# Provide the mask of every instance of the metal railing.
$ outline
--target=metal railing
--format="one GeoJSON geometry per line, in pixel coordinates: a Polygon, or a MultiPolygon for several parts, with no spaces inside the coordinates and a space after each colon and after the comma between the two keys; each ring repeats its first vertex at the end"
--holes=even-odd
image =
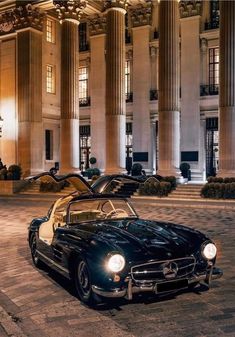
{"type": "Polygon", "coordinates": [[[90,106],[90,97],[85,97],[87,98],[83,98],[79,99],[79,106],[82,107],[90,106]]]}
{"type": "Polygon", "coordinates": [[[200,96],[207,96],[218,95],[219,93],[219,86],[218,84],[215,84],[211,85],[200,85],[200,96]]]}

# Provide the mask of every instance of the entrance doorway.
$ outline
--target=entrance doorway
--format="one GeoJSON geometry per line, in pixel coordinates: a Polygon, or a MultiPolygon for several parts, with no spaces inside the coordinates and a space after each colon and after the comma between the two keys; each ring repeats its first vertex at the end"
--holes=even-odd
{"type": "Polygon", "coordinates": [[[214,118],[207,118],[206,121],[206,176],[216,176],[218,169],[219,143],[218,122],[218,118],[216,117],[214,118]]]}

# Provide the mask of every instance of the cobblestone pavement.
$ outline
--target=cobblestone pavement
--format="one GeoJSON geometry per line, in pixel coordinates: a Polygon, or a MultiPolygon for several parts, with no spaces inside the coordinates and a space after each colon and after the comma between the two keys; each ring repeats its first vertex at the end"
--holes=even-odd
{"type": "Polygon", "coordinates": [[[27,241],[27,227],[31,219],[44,214],[48,207],[48,203],[16,201],[0,201],[0,308],[0,336],[31,337],[70,337],[74,336],[83,337],[145,337],[230,337],[235,336],[235,233],[235,210],[203,209],[161,208],[146,204],[144,206],[136,205],[140,215],[152,219],[156,218],[189,225],[207,233],[218,245],[218,254],[217,265],[224,270],[224,277],[214,282],[209,292],[202,288],[196,292],[184,292],[173,297],[159,298],[140,297],[130,302],[124,300],[112,303],[97,310],[90,309],[83,305],[74,297],[70,284],[55,274],[37,270],[32,266],[27,241]]]}

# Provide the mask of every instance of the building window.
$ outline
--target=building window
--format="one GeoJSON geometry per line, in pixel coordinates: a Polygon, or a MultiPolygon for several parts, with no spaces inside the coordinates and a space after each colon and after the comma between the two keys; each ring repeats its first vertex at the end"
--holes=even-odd
{"type": "Polygon", "coordinates": [[[90,100],[88,96],[88,67],[82,67],[80,68],[79,69],[79,105],[82,106],[87,106],[90,104],[90,100]]]}
{"type": "Polygon", "coordinates": [[[126,102],[132,102],[133,100],[133,96],[131,90],[131,61],[129,60],[128,59],[125,63],[125,88],[126,102]]]}
{"type": "Polygon", "coordinates": [[[90,125],[83,125],[81,126],[80,127],[80,167],[81,171],[85,171],[88,167],[89,169],[89,163],[91,144],[90,129],[90,125]]]}
{"type": "Polygon", "coordinates": [[[217,47],[215,48],[210,48],[209,51],[209,93],[212,94],[218,94],[219,84],[219,48],[217,47]]]}
{"type": "Polygon", "coordinates": [[[218,122],[218,118],[216,117],[214,118],[207,118],[206,121],[206,173],[207,177],[210,176],[215,176],[217,171],[218,171],[219,153],[219,139],[218,122]]]}
{"type": "Polygon", "coordinates": [[[47,65],[46,68],[46,89],[47,93],[55,93],[55,66],[49,65],[47,65]]]}
{"type": "Polygon", "coordinates": [[[47,130],[49,129],[45,130],[45,154],[46,160],[53,160],[53,130],[47,130]]]}
{"type": "Polygon", "coordinates": [[[129,174],[130,174],[132,165],[133,157],[132,142],[133,144],[132,135],[132,123],[126,123],[126,169],[128,173],[129,174]]]}
{"type": "Polygon", "coordinates": [[[219,0],[211,0],[210,5],[210,10],[211,14],[210,12],[211,18],[211,28],[214,29],[219,27],[219,0]]]}
{"type": "Polygon", "coordinates": [[[46,41],[51,43],[55,43],[55,21],[50,19],[47,19],[46,22],[46,41]]]}
{"type": "Polygon", "coordinates": [[[87,23],[80,23],[79,28],[79,51],[87,51],[89,48],[87,41],[87,23]]]}

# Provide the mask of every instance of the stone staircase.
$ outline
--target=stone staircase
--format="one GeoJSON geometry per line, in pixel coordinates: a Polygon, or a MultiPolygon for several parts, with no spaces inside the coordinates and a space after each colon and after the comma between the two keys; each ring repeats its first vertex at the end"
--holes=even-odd
{"type": "Polygon", "coordinates": [[[189,183],[187,184],[181,184],[177,185],[177,188],[170,193],[166,198],[167,199],[187,200],[190,199],[197,200],[201,200],[201,196],[200,194],[201,190],[204,185],[205,184],[197,184],[189,183]]]}
{"type": "Polygon", "coordinates": [[[112,191],[112,193],[122,195],[129,198],[130,197],[136,192],[139,187],[139,183],[135,182],[118,182],[115,187],[112,191]]]}
{"type": "Polygon", "coordinates": [[[58,196],[58,197],[62,196],[67,195],[75,191],[75,189],[73,186],[69,186],[64,188],[59,192],[40,192],[40,182],[38,181],[37,181],[29,183],[23,190],[21,190],[19,194],[22,195],[36,195],[34,196],[41,195],[48,195],[52,194],[58,196]]]}

